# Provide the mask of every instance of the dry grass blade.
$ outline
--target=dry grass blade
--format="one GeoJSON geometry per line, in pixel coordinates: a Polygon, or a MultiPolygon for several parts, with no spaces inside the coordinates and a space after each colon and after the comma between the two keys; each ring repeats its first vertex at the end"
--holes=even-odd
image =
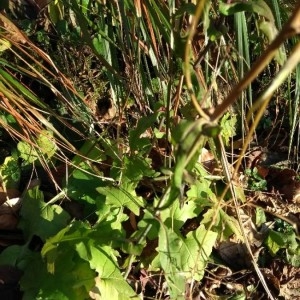
{"type": "MultiPolygon", "coordinates": [[[[62,136],[44,116],[49,114],[57,119],[65,126],[69,128],[83,138],[86,137],[79,131],[65,120],[59,116],[46,104],[33,95],[26,86],[22,87],[12,73],[10,75],[8,70],[1,73],[7,78],[2,77],[2,81],[5,85],[1,84],[2,98],[2,108],[6,111],[14,116],[19,124],[24,135],[17,134],[17,138],[24,138],[26,141],[31,134],[36,135],[40,133],[44,126],[54,132],[60,140],[59,144],[69,151],[76,152],[75,148],[66,138],[62,136]],[[34,106],[22,97],[22,92],[26,99],[27,96],[34,106]],[[38,109],[43,109],[42,113],[38,109]],[[39,108],[35,108],[36,104],[39,108]]],[[[3,40],[7,40],[12,46],[9,49],[13,54],[17,58],[24,63],[27,68],[21,67],[20,71],[32,78],[41,82],[50,88],[55,95],[65,104],[69,111],[76,119],[80,120],[82,116],[82,111],[77,109],[50,81],[49,77],[58,81],[73,95],[82,101],[82,105],[85,106],[82,98],[77,92],[70,81],[60,72],[51,59],[45,52],[33,44],[23,32],[17,28],[15,24],[9,20],[5,14],[0,13],[0,25],[2,29],[1,36],[3,40]],[[49,70],[50,66],[54,71],[49,70]],[[49,67],[45,67],[47,64],[49,67]]],[[[11,134],[16,136],[16,130],[12,130],[11,134]]]]}

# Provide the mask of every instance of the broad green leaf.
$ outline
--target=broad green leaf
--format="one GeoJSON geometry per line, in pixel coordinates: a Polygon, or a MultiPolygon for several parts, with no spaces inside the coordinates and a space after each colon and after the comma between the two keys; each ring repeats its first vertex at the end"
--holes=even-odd
{"type": "Polygon", "coordinates": [[[183,294],[184,296],[186,278],[186,274],[183,273],[183,268],[181,260],[181,255],[180,250],[182,246],[182,238],[179,236],[172,230],[162,226],[159,232],[159,240],[158,249],[159,255],[158,257],[160,265],[164,272],[168,284],[168,288],[170,293],[171,299],[184,299],[183,294]]]}
{"type": "Polygon", "coordinates": [[[108,246],[99,247],[95,247],[92,242],[87,244],[83,243],[77,243],[76,249],[81,258],[89,262],[91,268],[95,270],[98,274],[98,278],[96,280],[96,286],[100,292],[98,300],[103,299],[103,300],[110,299],[122,300],[139,299],[135,293],[123,277],[117,264],[117,260],[113,253],[114,252],[112,248],[108,246]]]}
{"type": "Polygon", "coordinates": [[[51,237],[48,238],[41,252],[43,256],[50,250],[51,250],[52,246],[57,247],[60,243],[64,242],[68,242],[72,241],[76,242],[80,240],[81,241],[85,239],[88,239],[88,234],[90,234],[92,230],[89,224],[79,221],[75,221],[70,224],[62,229],[55,235],[51,237]],[[50,248],[46,247],[50,245],[50,248]]]}
{"type": "Polygon", "coordinates": [[[140,150],[149,150],[149,146],[151,145],[149,138],[142,138],[141,136],[147,129],[152,127],[155,123],[156,122],[158,122],[158,119],[161,113],[155,113],[148,116],[143,117],[139,119],[137,126],[135,129],[130,130],[129,135],[129,143],[131,151],[140,150]]]}
{"type": "Polygon", "coordinates": [[[184,177],[185,173],[191,171],[197,161],[198,155],[201,150],[204,143],[206,139],[205,135],[202,131],[203,127],[206,122],[201,119],[194,121],[188,121],[184,120],[173,130],[172,135],[172,139],[175,144],[176,148],[174,172],[172,177],[170,190],[166,198],[167,199],[160,208],[162,210],[166,208],[171,205],[175,200],[181,196],[184,181],[184,177]]]}
{"type": "Polygon", "coordinates": [[[135,185],[136,184],[130,183],[126,183],[119,188],[115,187],[109,187],[111,186],[97,188],[97,191],[101,194],[106,196],[106,205],[111,205],[115,207],[126,207],[132,211],[135,215],[139,215],[140,211],[140,208],[144,207],[144,202],[142,198],[137,196],[135,190],[134,191],[135,185]]]}
{"type": "MultiPolygon", "coordinates": [[[[96,189],[100,186],[105,184],[104,182],[92,174],[92,170],[87,163],[82,163],[80,166],[81,169],[77,169],[73,171],[66,184],[67,192],[68,196],[73,199],[79,201],[87,206],[87,204],[95,204],[96,199],[100,200],[99,194],[96,189]]],[[[90,208],[95,210],[95,206],[89,206],[90,208]]],[[[102,202],[104,201],[104,197],[102,197],[102,202]]]]}
{"type": "Polygon", "coordinates": [[[67,225],[70,219],[70,217],[60,206],[56,205],[49,206],[44,202],[44,198],[43,194],[39,189],[39,187],[35,187],[35,188],[28,190],[25,194],[23,198],[22,207],[20,213],[21,217],[20,221],[19,226],[23,231],[26,238],[36,235],[40,237],[44,241],[49,237],[54,235],[67,225]]]}
{"type": "Polygon", "coordinates": [[[45,244],[43,247],[41,253],[44,258],[50,251],[57,251],[60,249],[56,248],[61,244],[67,243],[71,243],[76,244],[80,242],[88,242],[89,240],[93,240],[97,242],[97,245],[103,245],[108,244],[117,247],[123,242],[124,238],[124,234],[121,230],[113,228],[114,224],[110,221],[102,222],[96,224],[92,227],[87,223],[79,221],[74,221],[68,226],[64,228],[55,235],[47,239],[45,244]]]}
{"type": "Polygon", "coordinates": [[[238,221],[233,217],[229,216],[223,209],[212,207],[213,208],[208,209],[206,213],[203,215],[202,224],[208,224],[208,225],[212,224],[214,231],[219,232],[219,234],[222,238],[222,240],[226,240],[234,233],[238,239],[243,240],[243,238],[238,221]]]}
{"type": "Polygon", "coordinates": [[[15,266],[22,270],[24,269],[19,265],[21,259],[24,259],[24,257],[21,257],[26,253],[27,249],[27,246],[13,245],[11,245],[3,250],[0,255],[0,265],[10,265],[15,266]]]}
{"type": "Polygon", "coordinates": [[[200,225],[197,230],[187,234],[185,239],[181,235],[177,234],[171,229],[165,227],[161,227],[160,231],[158,248],[161,266],[165,273],[169,287],[171,290],[172,297],[175,299],[184,292],[184,278],[188,279],[201,280],[204,275],[204,271],[213,247],[215,244],[217,237],[217,233],[211,231],[207,231],[203,225],[200,225]]]}
{"type": "Polygon", "coordinates": [[[279,232],[272,230],[270,230],[270,231],[266,240],[265,239],[265,244],[266,244],[271,254],[274,255],[281,249],[285,249],[286,256],[286,260],[292,265],[295,267],[299,267],[300,265],[300,244],[298,240],[294,231],[293,230],[289,230],[285,232],[279,232]]]}
{"type": "Polygon", "coordinates": [[[17,148],[19,152],[20,157],[24,160],[26,164],[30,164],[37,160],[39,156],[35,148],[29,144],[23,141],[20,141],[17,146],[17,148]]]}
{"type": "MultiPolygon", "coordinates": [[[[26,300],[37,299],[37,295],[42,285],[48,282],[50,275],[46,270],[46,266],[43,262],[40,254],[36,252],[32,252],[30,256],[27,257],[27,268],[24,269],[24,273],[21,279],[20,284],[21,290],[24,291],[23,298],[26,300]]],[[[61,298],[64,299],[64,296],[61,298]]]]}
{"type": "Polygon", "coordinates": [[[187,199],[190,201],[194,201],[197,205],[203,209],[205,207],[210,206],[216,201],[216,197],[212,190],[211,185],[211,181],[206,179],[202,177],[193,184],[187,192],[187,199]]]}
{"type": "Polygon", "coordinates": [[[255,222],[256,226],[260,227],[260,226],[266,222],[266,217],[265,213],[263,209],[259,207],[257,207],[255,211],[255,222]]]}
{"type": "Polygon", "coordinates": [[[80,155],[75,155],[73,159],[72,158],[72,163],[76,165],[77,167],[81,163],[86,160],[86,158],[90,159],[97,162],[102,162],[100,161],[105,160],[106,156],[103,150],[99,148],[98,141],[91,138],[92,139],[88,138],[81,147],[79,151],[80,155]]]}
{"type": "Polygon", "coordinates": [[[43,154],[48,158],[51,158],[55,153],[57,149],[57,147],[53,137],[53,133],[51,131],[47,130],[42,130],[37,139],[37,145],[38,145],[41,152],[43,154]]]}
{"type": "Polygon", "coordinates": [[[11,156],[7,157],[6,157],[3,163],[0,167],[0,176],[2,183],[3,184],[4,184],[6,188],[17,188],[19,184],[21,173],[20,167],[17,159],[11,156]]]}
{"type": "Polygon", "coordinates": [[[237,219],[233,217],[228,215],[223,209],[220,209],[219,211],[222,224],[222,226],[220,229],[221,232],[223,228],[223,230],[222,234],[224,239],[226,240],[234,233],[238,239],[242,241],[244,240],[240,227],[239,223],[237,219]]]}
{"type": "Polygon", "coordinates": [[[46,130],[42,130],[40,134],[38,136],[36,140],[36,144],[37,146],[36,148],[28,143],[24,141],[20,141],[17,146],[17,148],[20,154],[20,157],[23,158],[26,163],[29,164],[39,159],[40,155],[41,154],[46,156],[46,158],[50,159],[55,153],[57,149],[57,147],[53,137],[53,133],[50,131],[46,130]]]}
{"type": "Polygon", "coordinates": [[[229,146],[229,139],[236,135],[237,118],[235,114],[230,113],[226,113],[222,118],[220,124],[220,125],[222,129],[221,134],[224,140],[224,144],[227,146],[229,146]]]}
{"type": "Polygon", "coordinates": [[[25,293],[25,297],[22,299],[70,299],[79,300],[88,298],[88,293],[94,284],[94,279],[96,275],[95,271],[91,270],[87,261],[81,259],[76,253],[75,249],[66,244],[56,256],[55,269],[53,273],[49,273],[46,268],[46,266],[39,253],[32,253],[31,257],[28,258],[27,267],[24,271],[24,275],[21,280],[21,286],[25,293]]]}
{"type": "Polygon", "coordinates": [[[180,190],[181,186],[183,182],[183,177],[185,170],[188,171],[192,170],[198,158],[198,155],[202,148],[208,136],[215,136],[220,131],[218,126],[216,126],[213,124],[208,124],[204,119],[200,119],[192,122],[190,121],[182,121],[174,130],[172,137],[176,144],[177,149],[175,156],[176,160],[174,170],[174,174],[172,180],[172,187],[175,191],[175,189],[180,190]]]}
{"type": "Polygon", "coordinates": [[[270,231],[267,238],[265,242],[271,254],[274,255],[282,248],[286,247],[286,245],[283,237],[282,234],[272,230],[270,230],[270,231]]]}
{"type": "Polygon", "coordinates": [[[217,236],[217,233],[211,231],[207,231],[203,225],[200,225],[195,232],[189,232],[186,237],[185,243],[185,247],[182,248],[182,258],[184,269],[186,273],[190,272],[187,278],[192,278],[196,280],[201,280],[204,275],[204,270],[205,268],[213,247],[215,244],[217,236]]]}
{"type": "Polygon", "coordinates": [[[144,177],[151,177],[149,178],[155,177],[156,173],[153,169],[151,165],[151,159],[138,156],[134,155],[134,156],[125,157],[124,160],[124,170],[125,168],[123,175],[125,177],[130,181],[132,181],[136,182],[140,180],[144,177]]]}
{"type": "Polygon", "coordinates": [[[158,237],[159,227],[160,225],[158,221],[155,217],[151,211],[150,213],[147,209],[145,210],[144,211],[143,218],[139,221],[138,226],[139,230],[134,233],[134,235],[139,236],[144,233],[144,232],[147,227],[147,237],[151,240],[155,239],[158,237]]]}
{"type": "Polygon", "coordinates": [[[300,266],[300,245],[297,245],[299,246],[295,249],[286,249],[286,256],[288,263],[297,268],[299,268],[300,266]]]}
{"type": "Polygon", "coordinates": [[[193,201],[186,201],[181,208],[179,201],[175,201],[173,205],[166,209],[162,211],[160,215],[160,219],[164,222],[166,226],[173,229],[175,232],[179,231],[179,230],[188,219],[191,219],[197,216],[201,212],[202,208],[193,201]]]}

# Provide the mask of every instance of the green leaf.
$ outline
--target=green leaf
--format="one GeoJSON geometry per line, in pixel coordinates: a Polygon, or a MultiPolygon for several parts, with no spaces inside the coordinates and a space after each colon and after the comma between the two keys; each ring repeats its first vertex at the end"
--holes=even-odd
{"type": "Polygon", "coordinates": [[[184,175],[186,171],[188,172],[192,170],[197,160],[199,152],[200,152],[205,141],[206,137],[202,130],[203,130],[203,126],[208,124],[202,119],[194,121],[190,121],[184,120],[180,122],[178,126],[176,126],[172,133],[172,139],[176,146],[175,165],[173,174],[171,182],[171,187],[166,200],[159,209],[163,210],[172,204],[176,199],[180,197],[184,181],[184,175]]]}
{"type": "Polygon", "coordinates": [[[174,170],[174,174],[172,180],[172,188],[179,191],[183,182],[183,175],[185,171],[190,171],[194,166],[197,160],[200,151],[208,136],[215,136],[220,131],[218,126],[214,124],[208,124],[204,119],[200,119],[195,121],[182,121],[174,130],[172,134],[173,141],[176,143],[177,150],[176,151],[176,162],[174,170]]]}
{"type": "Polygon", "coordinates": [[[98,300],[103,299],[103,300],[110,299],[122,300],[139,299],[138,297],[129,285],[122,276],[118,266],[116,257],[113,254],[114,252],[112,248],[108,246],[99,247],[95,247],[92,241],[87,244],[82,242],[77,244],[76,249],[81,258],[89,262],[91,268],[95,270],[98,274],[98,277],[96,281],[96,286],[100,292],[98,300]]]}
{"type": "Polygon", "coordinates": [[[26,252],[27,246],[13,245],[6,248],[1,252],[0,257],[0,265],[10,265],[15,266],[23,270],[23,268],[19,265],[21,258],[22,260],[22,255],[26,252]]]}
{"type": "MultiPolygon", "coordinates": [[[[91,174],[92,169],[85,163],[80,166],[81,169],[77,169],[73,171],[71,176],[69,178],[66,186],[67,190],[67,194],[70,198],[81,202],[85,202],[91,204],[95,204],[96,199],[99,198],[99,194],[96,189],[100,186],[105,184],[100,179],[91,174]]],[[[103,199],[104,201],[104,196],[103,199]]]]}
{"type": "Polygon", "coordinates": [[[168,288],[170,293],[171,299],[184,299],[182,295],[183,291],[185,291],[185,276],[182,272],[183,266],[182,266],[180,249],[183,243],[182,238],[170,229],[161,226],[159,237],[159,244],[158,246],[159,256],[158,256],[161,267],[165,273],[165,276],[168,284],[168,288]]]}
{"type": "Polygon", "coordinates": [[[288,263],[297,268],[299,268],[300,266],[300,245],[298,245],[296,249],[292,249],[288,248],[286,252],[286,256],[288,263]]]}
{"type": "Polygon", "coordinates": [[[256,207],[255,216],[255,220],[256,220],[255,222],[256,226],[260,227],[260,226],[266,222],[266,216],[264,210],[262,208],[258,207],[257,209],[256,207]]]}
{"type": "Polygon", "coordinates": [[[203,215],[202,224],[205,224],[210,225],[213,221],[213,227],[214,231],[218,232],[222,240],[226,240],[234,233],[237,237],[238,239],[243,240],[243,238],[238,221],[233,217],[229,216],[223,209],[213,207],[209,209],[208,209],[206,213],[203,215]]]}
{"type": "Polygon", "coordinates": [[[193,279],[198,281],[202,279],[204,275],[204,271],[213,247],[216,241],[217,233],[211,231],[207,231],[203,225],[200,225],[197,230],[187,234],[186,238],[184,238],[180,235],[175,233],[172,229],[161,226],[159,237],[159,243],[158,247],[160,263],[164,271],[170,290],[171,298],[178,299],[177,297],[186,289],[184,287],[185,279],[193,279]]]}
{"type": "Polygon", "coordinates": [[[49,159],[54,155],[57,149],[57,147],[53,137],[53,133],[50,131],[46,130],[42,130],[40,134],[38,136],[36,140],[36,142],[37,148],[36,148],[32,145],[24,141],[20,141],[17,146],[17,148],[20,154],[20,157],[23,158],[26,163],[26,164],[30,164],[35,161],[40,157],[40,154],[44,155],[49,159]]]}
{"type": "Polygon", "coordinates": [[[44,155],[48,158],[51,158],[55,153],[57,149],[57,147],[55,141],[53,137],[53,133],[51,131],[47,130],[42,130],[37,139],[37,144],[39,147],[39,149],[43,155],[44,155]]]}
{"type": "Polygon", "coordinates": [[[285,242],[283,237],[282,234],[272,230],[270,230],[270,231],[267,238],[265,242],[269,250],[272,255],[276,255],[276,254],[280,249],[286,247],[285,242]]]}
{"type": "Polygon", "coordinates": [[[227,299],[230,300],[246,300],[247,298],[247,297],[244,292],[239,292],[229,298],[227,299]]]}
{"type": "Polygon", "coordinates": [[[64,9],[63,4],[62,2],[55,2],[57,3],[51,2],[48,7],[48,9],[49,17],[52,22],[52,23],[56,25],[58,22],[64,18],[63,14],[64,9]]]}
{"type": "Polygon", "coordinates": [[[147,209],[145,210],[144,211],[143,218],[139,221],[138,226],[139,230],[134,233],[134,235],[139,236],[144,233],[145,229],[150,227],[150,231],[149,228],[147,231],[147,237],[151,240],[153,240],[157,238],[158,237],[159,227],[160,225],[158,221],[155,217],[151,211],[150,213],[147,209]]]}
{"type": "Polygon", "coordinates": [[[210,207],[216,199],[216,197],[211,188],[211,181],[206,179],[202,177],[193,184],[187,192],[187,196],[189,201],[194,201],[197,205],[203,209],[205,207],[210,207]]]}
{"type": "Polygon", "coordinates": [[[166,209],[162,211],[160,215],[160,219],[164,222],[166,226],[171,228],[172,227],[175,232],[178,232],[179,230],[188,219],[191,219],[197,216],[202,210],[202,208],[193,201],[187,201],[181,208],[179,201],[175,201],[173,205],[166,209]]]}
{"type": "Polygon", "coordinates": [[[299,267],[300,265],[300,245],[298,240],[294,231],[281,232],[273,231],[275,230],[270,230],[270,231],[267,238],[265,242],[271,254],[274,255],[281,249],[285,249],[286,256],[286,260],[292,265],[295,267],[299,267]]]}
{"type": "Polygon", "coordinates": [[[229,139],[234,136],[236,135],[236,131],[237,119],[236,115],[231,113],[226,113],[222,118],[220,124],[222,130],[221,134],[224,140],[224,144],[227,146],[229,146],[229,139]]]}
{"type": "Polygon", "coordinates": [[[270,21],[270,22],[275,23],[274,17],[272,11],[265,1],[261,0],[252,0],[254,1],[240,2],[225,3],[221,1],[220,2],[219,9],[220,13],[221,13],[227,16],[230,15],[240,12],[244,12],[244,11],[257,13],[257,14],[266,18],[270,21]]]}
{"type": "Polygon", "coordinates": [[[145,204],[142,198],[137,196],[135,190],[135,184],[131,183],[125,183],[120,187],[108,187],[110,186],[96,188],[98,189],[96,190],[101,194],[106,196],[106,201],[105,203],[114,207],[126,207],[130,210],[136,215],[139,215],[140,211],[140,208],[144,207],[145,204]]]}
{"type": "Polygon", "coordinates": [[[56,255],[57,251],[59,251],[59,246],[70,243],[74,244],[74,245],[80,242],[88,242],[89,240],[93,240],[97,242],[97,245],[103,245],[108,244],[115,247],[119,247],[124,240],[124,233],[119,229],[115,229],[113,221],[100,222],[99,224],[95,224],[92,228],[88,223],[86,223],[79,221],[74,221],[68,226],[64,228],[55,235],[47,239],[43,247],[41,252],[43,257],[50,257],[50,259],[56,255]]]}
{"type": "Polygon", "coordinates": [[[189,277],[199,281],[203,278],[204,274],[204,270],[217,238],[217,232],[209,231],[205,229],[204,225],[200,225],[195,232],[188,232],[185,242],[186,250],[183,246],[182,251],[182,259],[185,273],[191,272],[190,273],[189,277]]]}
{"type": "Polygon", "coordinates": [[[55,268],[54,272],[49,273],[44,262],[39,253],[32,253],[31,257],[28,258],[27,267],[24,271],[24,275],[21,280],[21,286],[25,293],[23,299],[72,299],[76,300],[87,299],[88,293],[94,284],[95,272],[89,267],[89,263],[79,257],[74,249],[67,244],[65,244],[63,248],[56,254],[55,268]]]}
{"type": "Polygon", "coordinates": [[[91,138],[88,138],[81,147],[79,151],[80,155],[75,155],[73,159],[72,158],[72,163],[79,167],[80,163],[84,162],[86,160],[85,156],[92,160],[98,162],[102,162],[100,161],[105,160],[106,156],[103,150],[99,148],[98,141],[91,138]]]}
{"type": "Polygon", "coordinates": [[[145,116],[139,119],[137,126],[137,127],[129,132],[129,144],[131,151],[140,150],[145,151],[145,152],[149,150],[151,146],[151,142],[150,142],[149,138],[141,137],[141,136],[147,129],[152,127],[153,126],[155,122],[157,122],[159,117],[161,113],[155,113],[148,116],[145,116]]]}
{"type": "Polygon", "coordinates": [[[17,188],[19,184],[21,173],[20,167],[17,159],[11,156],[7,157],[6,157],[3,163],[0,167],[0,175],[2,183],[3,184],[4,184],[6,188],[17,188]]]}
{"type": "Polygon", "coordinates": [[[45,241],[49,237],[54,235],[68,224],[70,217],[60,206],[56,205],[47,205],[44,201],[43,193],[38,189],[40,188],[36,187],[27,191],[23,198],[22,207],[20,213],[21,217],[19,227],[23,230],[24,234],[27,239],[34,235],[38,236],[45,241]]]}
{"type": "Polygon", "coordinates": [[[37,160],[39,156],[35,148],[26,142],[22,141],[20,141],[17,146],[17,148],[19,152],[20,157],[24,160],[26,164],[30,164],[37,160]]]}
{"type": "Polygon", "coordinates": [[[124,177],[128,178],[129,181],[133,181],[137,182],[143,178],[144,177],[151,177],[149,178],[155,177],[156,173],[153,169],[151,165],[151,159],[138,156],[133,156],[127,157],[128,156],[124,157],[124,177]]]}

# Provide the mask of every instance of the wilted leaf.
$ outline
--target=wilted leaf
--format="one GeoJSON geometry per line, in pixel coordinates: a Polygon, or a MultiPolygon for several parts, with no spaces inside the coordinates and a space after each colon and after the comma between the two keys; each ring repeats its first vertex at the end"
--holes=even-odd
{"type": "Polygon", "coordinates": [[[8,49],[12,46],[10,42],[8,40],[4,39],[1,38],[0,41],[0,52],[2,52],[8,49]]]}

